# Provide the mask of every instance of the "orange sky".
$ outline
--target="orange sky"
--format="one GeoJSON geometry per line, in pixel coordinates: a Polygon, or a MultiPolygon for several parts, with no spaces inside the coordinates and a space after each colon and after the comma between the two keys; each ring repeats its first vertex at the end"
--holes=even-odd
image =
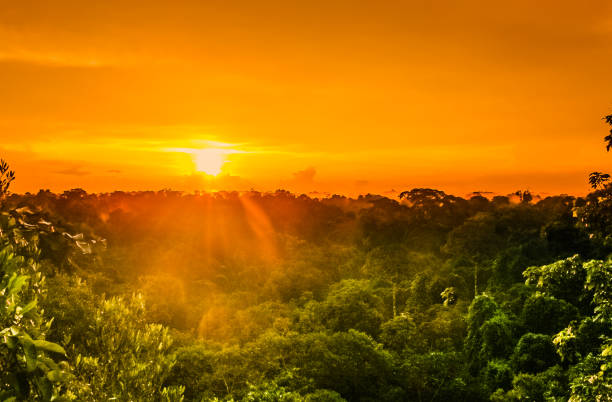
{"type": "Polygon", "coordinates": [[[61,190],[78,187],[93,191],[156,189],[288,189],[301,192],[376,193],[426,186],[462,195],[478,189],[506,193],[523,187],[539,193],[583,193],[588,190],[587,176],[592,170],[612,171],[612,155],[606,154],[603,139],[608,130],[601,118],[612,111],[612,4],[608,1],[509,1],[264,1],[10,1],[0,0],[0,153],[18,172],[13,191],[61,190]]]}

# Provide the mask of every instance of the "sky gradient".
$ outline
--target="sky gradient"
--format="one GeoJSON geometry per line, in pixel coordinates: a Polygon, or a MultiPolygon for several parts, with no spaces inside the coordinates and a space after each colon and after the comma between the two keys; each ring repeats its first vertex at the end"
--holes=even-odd
{"type": "Polygon", "coordinates": [[[63,190],[80,187],[90,191],[137,190],[171,188],[181,190],[272,190],[283,188],[299,192],[358,194],[372,192],[388,195],[414,187],[430,187],[461,195],[474,191],[489,191],[505,194],[521,188],[544,194],[583,194],[588,191],[587,174],[592,171],[611,171],[612,155],[606,153],[603,140],[608,130],[601,117],[612,112],[612,3],[605,1],[580,2],[397,1],[256,1],[19,1],[0,1],[0,154],[18,173],[12,191],[63,190]]]}

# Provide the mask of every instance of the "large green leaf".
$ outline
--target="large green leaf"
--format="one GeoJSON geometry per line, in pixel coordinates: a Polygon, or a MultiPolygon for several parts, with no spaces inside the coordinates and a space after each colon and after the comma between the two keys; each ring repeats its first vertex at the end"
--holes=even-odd
{"type": "Polygon", "coordinates": [[[65,355],[66,353],[63,347],[55,343],[50,342],[43,340],[34,340],[33,342],[36,347],[36,348],[51,352],[59,353],[65,355]]]}
{"type": "Polygon", "coordinates": [[[29,339],[22,337],[20,340],[23,346],[24,351],[26,360],[26,367],[28,372],[32,372],[36,369],[37,363],[37,353],[36,348],[33,342],[29,339]]]}
{"type": "Polygon", "coordinates": [[[25,315],[36,307],[38,301],[34,300],[30,302],[25,306],[21,309],[20,313],[25,316],[25,315]]]}
{"type": "Polygon", "coordinates": [[[7,286],[8,292],[8,294],[12,294],[17,293],[26,282],[28,278],[28,276],[22,275],[13,274],[13,275],[10,279],[7,286]]]}

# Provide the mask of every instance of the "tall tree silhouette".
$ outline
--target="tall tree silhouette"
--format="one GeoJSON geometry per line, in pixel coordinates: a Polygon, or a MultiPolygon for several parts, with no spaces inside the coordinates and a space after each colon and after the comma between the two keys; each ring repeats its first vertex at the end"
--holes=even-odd
{"type": "Polygon", "coordinates": [[[7,162],[0,158],[0,198],[8,193],[8,189],[11,183],[15,178],[15,171],[11,170],[7,162]]]}
{"type": "MultiPolygon", "coordinates": [[[[610,134],[605,137],[604,140],[607,142],[606,147],[607,151],[611,151],[610,150],[612,147],[612,129],[610,129],[610,134]]],[[[604,117],[606,123],[612,126],[612,114],[611,114],[604,117]]]]}
{"type": "Polygon", "coordinates": [[[533,196],[529,190],[518,190],[512,194],[518,196],[521,203],[528,203],[532,201],[533,200],[533,196]]]}
{"type": "MultiPolygon", "coordinates": [[[[610,179],[610,175],[599,172],[592,172],[589,176],[589,182],[592,188],[595,189],[602,185],[610,179]]],[[[606,150],[609,152],[612,147],[612,128],[609,130],[610,134],[603,138],[606,143],[606,150]]],[[[612,126],[612,113],[603,118],[608,125],[612,126]]]]}
{"type": "MultiPolygon", "coordinates": [[[[596,189],[601,186],[606,182],[610,180],[610,175],[608,174],[603,173],[599,172],[592,172],[589,176],[589,182],[592,188],[596,189]]],[[[607,146],[610,147],[610,145],[607,146]]]]}

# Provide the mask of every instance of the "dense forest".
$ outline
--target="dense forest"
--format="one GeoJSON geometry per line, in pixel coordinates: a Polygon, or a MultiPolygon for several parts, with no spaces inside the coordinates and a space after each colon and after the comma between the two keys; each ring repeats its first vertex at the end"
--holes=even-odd
{"type": "Polygon", "coordinates": [[[186,194],[172,191],[93,194],[77,189],[58,194],[42,190],[35,194],[11,194],[8,189],[15,176],[6,163],[0,164],[2,205],[0,217],[0,400],[173,401],[612,401],[612,187],[601,172],[591,176],[594,191],[582,199],[566,195],[538,198],[526,191],[488,198],[476,193],[465,199],[424,187],[402,192],[397,200],[371,194],[354,198],[340,196],[318,199],[289,193],[227,192],[186,194]]]}

